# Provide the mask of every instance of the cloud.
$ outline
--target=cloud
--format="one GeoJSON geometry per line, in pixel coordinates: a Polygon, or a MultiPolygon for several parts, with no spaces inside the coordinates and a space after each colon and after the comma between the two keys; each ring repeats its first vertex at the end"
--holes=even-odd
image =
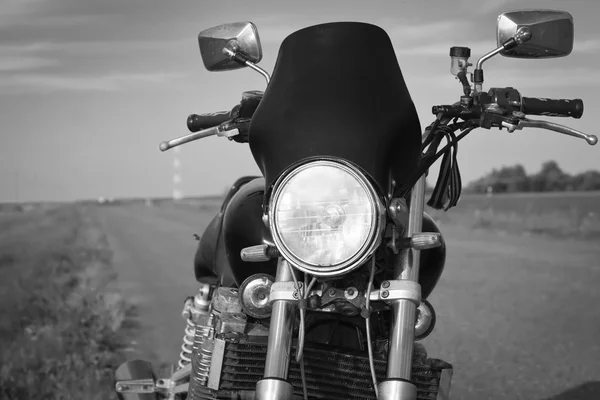
{"type": "Polygon", "coordinates": [[[14,53],[24,53],[28,54],[37,53],[57,52],[84,55],[98,53],[105,53],[119,51],[163,50],[179,46],[192,46],[197,47],[197,42],[195,37],[169,40],[79,40],[60,41],[56,40],[30,42],[19,44],[4,44],[0,43],[0,56],[4,56],[7,52],[14,53]]]}
{"type": "Polygon", "coordinates": [[[25,22],[30,21],[32,16],[37,14],[41,7],[43,7],[44,3],[48,3],[48,0],[3,0],[2,7],[0,14],[0,26],[9,26],[21,24],[25,22]]]}
{"type": "Polygon", "coordinates": [[[48,1],[49,0],[4,0],[2,8],[2,15],[7,16],[14,16],[27,14],[36,10],[39,6],[48,1]]]}
{"type": "MultiPolygon", "coordinates": [[[[142,70],[132,71],[132,66],[125,61],[131,54],[152,54],[159,49],[163,51],[181,46],[182,40],[168,41],[143,41],[128,40],[124,41],[44,41],[21,44],[0,44],[0,86],[2,94],[27,93],[46,93],[60,91],[117,91],[140,84],[163,84],[180,78],[185,75],[170,71],[142,70]],[[114,59],[118,60],[110,71],[102,70],[103,63],[97,64],[89,61],[94,59],[114,59]],[[84,75],[76,71],[87,71],[84,75]]],[[[189,46],[195,46],[193,41],[189,46]]]]}
{"type": "MultiPolygon", "coordinates": [[[[520,90],[520,88],[545,89],[564,88],[580,86],[581,87],[596,87],[600,86],[600,82],[597,78],[598,73],[596,69],[589,67],[574,67],[569,69],[561,68],[548,68],[532,69],[527,73],[523,73],[523,69],[508,69],[504,68],[495,70],[493,78],[495,82],[505,82],[504,86],[513,86],[520,90]]],[[[537,96],[544,96],[543,91],[537,96]]],[[[527,92],[523,94],[527,97],[527,92]]]]}
{"type": "MultiPolygon", "coordinates": [[[[369,23],[379,26],[385,30],[393,41],[411,41],[424,42],[429,39],[442,37],[461,26],[460,22],[443,20],[425,22],[408,19],[389,17],[381,17],[383,18],[361,20],[353,17],[352,21],[369,23]]],[[[311,16],[309,24],[306,19],[289,16],[280,15],[275,18],[271,17],[258,19],[254,21],[257,26],[261,40],[264,42],[279,42],[292,33],[300,29],[317,24],[331,22],[331,15],[315,16],[311,16]]],[[[338,21],[349,20],[340,16],[338,21]]]]}
{"type": "Polygon", "coordinates": [[[48,67],[52,67],[60,64],[56,58],[39,54],[38,47],[34,48],[30,46],[0,45],[0,72],[4,73],[13,72],[20,72],[26,70],[38,70],[48,67]]]}
{"type": "Polygon", "coordinates": [[[185,78],[185,74],[159,73],[116,73],[94,76],[71,76],[54,74],[32,73],[5,74],[0,79],[0,89],[3,94],[45,93],[44,94],[60,91],[81,92],[81,91],[110,92],[114,92],[137,86],[141,84],[145,85],[149,84],[160,85],[177,80],[185,78]]]}
{"type": "Polygon", "coordinates": [[[2,57],[0,60],[0,72],[17,72],[25,70],[34,70],[52,66],[56,66],[60,63],[56,60],[45,58],[38,57],[18,56],[14,56],[12,57],[2,57]]]}
{"type": "Polygon", "coordinates": [[[448,57],[448,63],[450,60],[449,55],[449,51],[451,47],[460,45],[469,47],[471,50],[471,55],[470,62],[475,63],[477,59],[486,53],[495,49],[497,44],[493,38],[490,40],[472,41],[468,43],[457,43],[450,41],[438,41],[433,44],[419,44],[407,47],[402,45],[396,45],[395,47],[397,55],[410,56],[410,55],[421,56],[439,56],[448,57]]]}
{"type": "MultiPolygon", "coordinates": [[[[595,79],[597,72],[594,68],[585,67],[573,68],[569,70],[558,68],[547,68],[526,72],[522,69],[512,68],[490,68],[486,68],[486,79],[483,86],[485,91],[492,87],[513,87],[520,91],[523,96],[533,96],[538,97],[547,96],[551,93],[568,88],[599,87],[600,81],[595,79]]],[[[456,91],[458,100],[461,90],[460,84],[449,72],[442,74],[425,73],[417,75],[404,75],[409,88],[434,88],[445,91],[456,91]]]]}
{"type": "Polygon", "coordinates": [[[573,53],[577,53],[596,54],[600,51],[600,39],[589,39],[587,40],[578,41],[576,40],[574,44],[573,53]]]}
{"type": "Polygon", "coordinates": [[[401,20],[390,18],[384,18],[379,20],[376,24],[384,28],[392,40],[411,41],[419,41],[424,42],[431,38],[440,38],[458,28],[463,24],[457,21],[444,21],[446,20],[425,22],[409,20],[401,20]]]}
{"type": "Polygon", "coordinates": [[[467,9],[470,14],[480,15],[487,14],[494,12],[500,12],[511,11],[510,7],[521,2],[521,0],[488,0],[475,2],[471,0],[460,0],[460,4],[461,8],[467,9]]]}

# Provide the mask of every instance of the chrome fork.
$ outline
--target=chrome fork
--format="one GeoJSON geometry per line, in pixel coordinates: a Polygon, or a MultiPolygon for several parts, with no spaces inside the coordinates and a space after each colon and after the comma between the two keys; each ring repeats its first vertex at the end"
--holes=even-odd
{"type": "MultiPolygon", "coordinates": [[[[264,378],[256,383],[256,400],[292,400],[293,396],[293,386],[287,381],[292,343],[293,326],[295,317],[295,307],[292,300],[275,300],[273,303],[269,332],[264,378]]],[[[275,282],[293,282],[292,272],[287,262],[281,257],[278,263],[275,282]]]]}
{"type": "MultiPolygon", "coordinates": [[[[420,286],[418,282],[420,262],[420,250],[410,248],[402,250],[395,261],[394,272],[394,279],[398,281],[410,281],[418,284],[407,287],[414,287],[416,291],[402,299],[397,299],[390,302],[392,307],[392,319],[389,344],[387,374],[386,379],[378,384],[379,400],[416,400],[417,392],[416,387],[411,381],[413,350],[415,334],[416,311],[421,299],[420,286]]],[[[408,226],[404,233],[404,237],[410,237],[422,231],[422,224],[424,208],[424,200],[426,179],[424,174],[412,188],[409,215],[408,226]]],[[[427,129],[422,137],[424,142],[431,132],[427,129]]],[[[448,120],[442,120],[441,124],[446,124],[448,120]]]]}
{"type": "MultiPolygon", "coordinates": [[[[392,311],[392,319],[389,343],[387,378],[378,385],[379,400],[415,400],[417,393],[416,387],[411,381],[412,361],[415,332],[416,311],[421,299],[420,286],[416,284],[407,287],[415,287],[414,292],[404,298],[391,301],[392,311]]],[[[410,237],[414,234],[421,232],[424,204],[425,176],[422,176],[413,188],[411,195],[408,226],[404,233],[404,237],[410,237]]],[[[403,250],[395,261],[394,276],[396,280],[418,282],[420,255],[420,250],[409,248],[403,250]]]]}

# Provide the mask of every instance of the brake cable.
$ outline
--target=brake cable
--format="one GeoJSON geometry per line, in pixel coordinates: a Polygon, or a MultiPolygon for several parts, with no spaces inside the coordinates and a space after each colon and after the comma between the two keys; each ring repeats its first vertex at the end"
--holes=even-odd
{"type": "MultiPolygon", "coordinates": [[[[438,134],[439,130],[452,129],[453,132],[459,129],[463,129],[461,133],[451,140],[440,150],[435,153],[429,152],[421,159],[421,162],[416,172],[410,180],[408,184],[404,185],[399,189],[398,194],[399,197],[406,197],[410,192],[416,183],[439,158],[447,152],[452,147],[456,146],[458,142],[473,130],[478,127],[478,121],[467,121],[467,122],[449,125],[450,126],[445,125],[441,127],[437,127],[436,131],[432,131],[430,135],[439,137],[438,134]]],[[[437,125],[435,122],[431,126],[433,127],[437,125]]],[[[427,138],[424,143],[429,144],[427,138]]],[[[436,138],[432,138],[431,143],[436,138]]]]}
{"type": "Polygon", "coordinates": [[[372,258],[371,270],[369,280],[367,287],[365,307],[366,311],[365,324],[366,322],[367,346],[368,348],[369,362],[373,384],[375,394],[377,399],[379,398],[376,373],[374,363],[372,344],[371,338],[370,319],[370,296],[373,284],[376,267],[376,260],[374,254],[372,258]]]}
{"type": "Polygon", "coordinates": [[[308,396],[305,373],[303,355],[303,351],[305,339],[305,323],[306,301],[309,294],[317,280],[314,276],[309,284],[307,283],[308,275],[305,274],[304,291],[300,288],[298,280],[296,277],[295,272],[292,266],[288,264],[296,289],[300,303],[299,305],[300,315],[300,323],[298,336],[298,345],[297,349],[296,360],[299,364],[300,368],[304,399],[308,400],[308,396]]]}

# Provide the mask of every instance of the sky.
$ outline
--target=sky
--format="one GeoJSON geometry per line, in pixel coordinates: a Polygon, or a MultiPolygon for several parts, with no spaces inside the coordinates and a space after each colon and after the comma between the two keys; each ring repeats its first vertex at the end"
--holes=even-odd
{"type": "MultiPolygon", "coordinates": [[[[228,110],[240,100],[242,91],[266,89],[263,77],[249,69],[210,73],[203,68],[196,37],[201,30],[227,22],[252,21],[257,25],[264,55],[260,65],[271,73],[281,41],[294,31],[315,24],[337,21],[361,21],[381,26],[390,36],[423,127],[432,122],[431,105],[455,103],[461,95],[461,86],[450,73],[449,47],[466,45],[472,49],[471,63],[495,47],[496,18],[502,11],[533,8],[561,9],[572,13],[575,23],[575,46],[570,57],[542,60],[519,60],[498,56],[486,62],[484,88],[514,86],[525,96],[584,99],[586,109],[581,120],[558,118],[553,119],[584,132],[598,134],[593,118],[599,111],[600,32],[597,20],[600,10],[599,1],[581,0],[558,1],[516,0],[473,1],[469,0],[319,1],[284,1],[130,0],[1,0],[0,19],[0,202],[23,201],[67,201],[100,197],[171,196],[173,188],[173,152],[160,153],[157,145],[163,140],[187,134],[185,120],[189,114],[228,110]]],[[[514,132],[478,129],[459,144],[459,163],[464,182],[469,182],[502,165],[523,164],[528,173],[536,172],[544,161],[554,159],[569,174],[600,168],[600,146],[593,147],[580,140],[543,130],[532,129],[514,132]]],[[[180,151],[181,191],[187,196],[221,194],[240,175],[260,174],[247,145],[212,136],[183,146],[180,151]]]]}

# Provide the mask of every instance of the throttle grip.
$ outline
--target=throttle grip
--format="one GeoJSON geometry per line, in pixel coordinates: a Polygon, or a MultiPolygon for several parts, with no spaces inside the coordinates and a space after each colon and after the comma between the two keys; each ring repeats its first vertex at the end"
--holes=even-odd
{"type": "Polygon", "coordinates": [[[201,114],[191,114],[187,119],[187,125],[188,129],[192,132],[197,132],[201,130],[213,127],[221,124],[231,119],[231,111],[224,111],[222,112],[211,113],[201,114]]]}
{"type": "Polygon", "coordinates": [[[580,99],[552,99],[529,97],[521,97],[521,111],[526,114],[534,115],[568,117],[579,118],[582,116],[584,108],[583,101],[580,99]]]}

